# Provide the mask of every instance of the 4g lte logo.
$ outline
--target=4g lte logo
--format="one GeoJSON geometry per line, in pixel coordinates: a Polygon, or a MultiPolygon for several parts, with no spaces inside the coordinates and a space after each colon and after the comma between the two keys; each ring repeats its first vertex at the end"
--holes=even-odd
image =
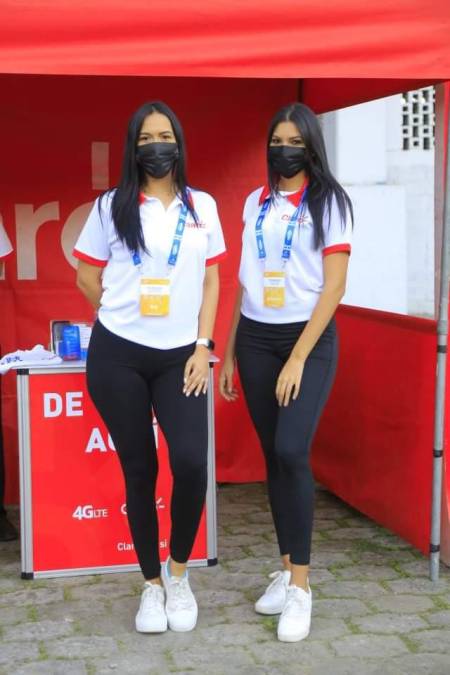
{"type": "Polygon", "coordinates": [[[75,511],[73,512],[72,517],[80,521],[84,519],[89,519],[108,518],[108,509],[104,508],[95,508],[91,505],[87,505],[81,506],[82,505],[76,507],[75,511]]]}

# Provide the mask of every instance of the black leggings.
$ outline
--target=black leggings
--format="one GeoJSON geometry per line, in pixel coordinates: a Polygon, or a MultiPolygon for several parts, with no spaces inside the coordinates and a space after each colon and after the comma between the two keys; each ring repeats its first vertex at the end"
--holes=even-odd
{"type": "Polygon", "coordinates": [[[338,346],[334,319],[330,322],[306,361],[301,382],[300,393],[296,401],[291,400],[287,407],[279,407],[275,395],[276,382],[281,369],[287,360],[306,323],[272,324],[257,322],[241,316],[236,335],[236,355],[241,382],[251,417],[260,440],[266,461],[269,498],[281,555],[289,554],[292,564],[309,565],[310,557],[313,513],[314,485],[310,464],[310,446],[322,412],[332,386],[336,369],[338,346]]]}
{"type": "Polygon", "coordinates": [[[155,502],[155,488],[158,470],[158,462],[151,416],[152,406],[168,444],[170,463],[174,481],[171,504],[172,529],[170,543],[170,555],[176,561],[184,564],[189,558],[202,514],[207,485],[207,403],[205,395],[187,397],[182,393],[184,369],[187,360],[194,350],[195,344],[167,350],[156,349],[137,344],[113,334],[97,321],[94,327],[89,347],[87,363],[87,378],[89,393],[108,429],[120,460],[125,480],[128,519],[135,549],[145,579],[157,578],[160,574],[158,519],[155,502]]]}

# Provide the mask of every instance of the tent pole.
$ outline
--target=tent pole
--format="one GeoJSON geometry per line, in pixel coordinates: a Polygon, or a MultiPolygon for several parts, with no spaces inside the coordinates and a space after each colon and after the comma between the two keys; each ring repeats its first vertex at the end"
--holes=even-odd
{"type": "Polygon", "coordinates": [[[444,438],[444,420],[446,376],[446,363],[448,336],[449,265],[450,229],[450,115],[444,123],[444,130],[447,126],[447,145],[445,175],[443,233],[442,237],[440,281],[439,312],[437,328],[437,368],[435,394],[434,444],[433,455],[432,511],[431,516],[430,561],[430,577],[432,581],[437,581],[439,576],[441,515],[444,438]]]}

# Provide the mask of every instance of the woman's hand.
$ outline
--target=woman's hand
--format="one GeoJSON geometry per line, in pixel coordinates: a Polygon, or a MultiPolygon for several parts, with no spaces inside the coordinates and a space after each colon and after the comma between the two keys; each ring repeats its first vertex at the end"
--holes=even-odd
{"type": "Polygon", "coordinates": [[[219,376],[219,390],[221,395],[226,401],[233,402],[238,398],[238,392],[233,383],[235,367],[234,358],[226,355],[219,376]]]}
{"type": "Polygon", "coordinates": [[[200,345],[196,347],[196,348],[192,356],[187,360],[184,373],[184,382],[183,393],[188,397],[193,391],[197,397],[201,393],[206,393],[208,384],[209,360],[210,354],[208,348],[200,345]]]}
{"type": "Polygon", "coordinates": [[[279,406],[288,406],[292,395],[292,400],[296,400],[298,396],[304,367],[304,362],[303,360],[291,355],[285,364],[278,377],[275,393],[279,406]]]}

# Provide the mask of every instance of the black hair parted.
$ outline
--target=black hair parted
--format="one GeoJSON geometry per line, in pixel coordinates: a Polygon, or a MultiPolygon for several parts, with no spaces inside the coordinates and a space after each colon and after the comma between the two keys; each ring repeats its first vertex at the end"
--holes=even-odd
{"type": "MultiPolygon", "coordinates": [[[[308,162],[306,171],[309,181],[307,196],[307,201],[313,222],[315,244],[316,248],[324,244],[324,215],[325,209],[330,215],[333,199],[336,201],[343,228],[345,224],[348,212],[353,226],[353,209],[351,200],[347,193],[332,174],[328,162],[323,134],[317,116],[306,104],[295,102],[281,108],[273,117],[270,124],[267,143],[267,149],[269,148],[275,129],[281,122],[290,121],[297,127],[305,145],[308,162]]],[[[268,164],[268,179],[272,198],[277,197],[280,177],[268,164]]]]}
{"type": "Polygon", "coordinates": [[[156,112],[165,115],[170,121],[178,148],[178,157],[174,165],[172,172],[174,184],[176,191],[196,222],[197,218],[193,207],[188,197],[186,171],[186,148],[183,130],[179,120],[171,108],[162,101],[152,101],[144,104],[136,110],[129,121],[123,159],[121,176],[117,187],[107,191],[99,198],[99,210],[101,214],[101,203],[103,198],[112,193],[111,212],[116,231],[120,240],[125,243],[131,252],[142,250],[146,252],[146,248],[139,211],[139,194],[145,179],[145,174],[142,168],[138,165],[136,157],[136,150],[141,129],[146,117],[156,112]]]}

